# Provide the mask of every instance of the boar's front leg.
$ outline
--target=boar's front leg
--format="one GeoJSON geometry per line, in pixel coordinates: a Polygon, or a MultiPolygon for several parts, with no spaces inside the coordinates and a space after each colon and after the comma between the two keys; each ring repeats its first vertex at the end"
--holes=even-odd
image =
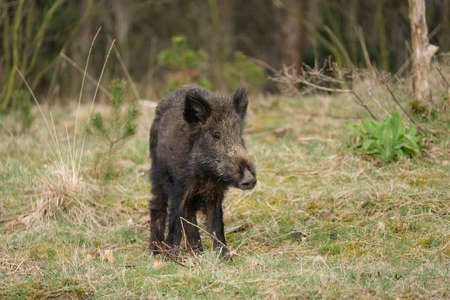
{"type": "Polygon", "coordinates": [[[184,206],[187,195],[188,194],[173,186],[170,190],[169,197],[170,198],[169,205],[168,235],[167,236],[166,242],[169,247],[170,255],[176,257],[178,254],[179,247],[182,236],[181,227],[181,218],[184,217],[184,206]]]}
{"type": "Polygon", "coordinates": [[[226,245],[224,230],[222,203],[225,194],[221,191],[215,193],[207,200],[206,207],[207,220],[208,224],[208,229],[209,233],[213,236],[213,248],[219,248],[222,255],[226,257],[229,252],[226,245]]]}
{"type": "Polygon", "coordinates": [[[183,222],[183,228],[185,232],[187,245],[189,249],[195,253],[199,253],[203,251],[200,234],[197,225],[197,216],[196,218],[197,207],[193,204],[188,203],[185,208],[185,214],[187,222],[183,222]]]}

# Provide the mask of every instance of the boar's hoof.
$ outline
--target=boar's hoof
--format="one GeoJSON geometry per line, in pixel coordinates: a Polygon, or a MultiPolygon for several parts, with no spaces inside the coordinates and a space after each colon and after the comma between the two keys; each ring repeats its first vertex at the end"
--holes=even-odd
{"type": "Polygon", "coordinates": [[[219,251],[221,257],[226,260],[231,261],[232,261],[232,257],[235,255],[231,252],[225,247],[220,247],[218,251],[219,251]]]}

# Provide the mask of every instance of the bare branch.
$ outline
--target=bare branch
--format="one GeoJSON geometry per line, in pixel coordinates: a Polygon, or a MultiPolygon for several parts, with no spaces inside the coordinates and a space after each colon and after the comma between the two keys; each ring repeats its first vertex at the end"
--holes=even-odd
{"type": "Polygon", "coordinates": [[[427,134],[430,135],[430,132],[429,132],[416,123],[414,119],[409,114],[401,105],[399,101],[395,95],[392,90],[389,86],[385,81],[381,81],[386,88],[390,94],[392,98],[397,105],[408,118],[423,134],[427,134]]]}
{"type": "MultiPolygon", "coordinates": [[[[338,93],[351,93],[355,98],[357,103],[365,109],[373,119],[378,120],[378,119],[363,100],[354,89],[348,89],[333,87],[329,86],[343,85],[352,86],[349,82],[326,75],[324,73],[327,68],[335,72],[338,71],[336,67],[331,66],[331,62],[329,62],[320,68],[313,68],[304,65],[303,69],[299,73],[295,67],[283,67],[282,71],[277,73],[276,77],[270,79],[286,87],[290,90],[294,90],[299,92],[298,84],[302,84],[316,90],[338,93]]],[[[341,77],[343,77],[341,73],[341,77]]]]}
{"type": "Polygon", "coordinates": [[[435,67],[445,83],[446,83],[447,87],[447,89],[450,89],[450,84],[446,77],[445,76],[442,72],[442,71],[438,64],[435,64],[435,67]]]}

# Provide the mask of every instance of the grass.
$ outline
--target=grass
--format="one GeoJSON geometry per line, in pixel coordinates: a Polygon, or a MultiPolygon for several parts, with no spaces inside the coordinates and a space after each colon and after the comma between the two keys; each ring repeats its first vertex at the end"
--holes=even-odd
{"type": "MultiPolygon", "coordinates": [[[[148,252],[148,202],[150,190],[147,173],[150,163],[148,156],[148,132],[153,116],[152,108],[143,108],[137,133],[118,155],[119,176],[106,180],[97,175],[95,168],[101,146],[95,139],[87,139],[80,167],[76,173],[70,168],[75,141],[75,107],[44,107],[44,111],[52,111],[60,151],[55,153],[51,135],[45,128],[43,118],[37,118],[27,134],[13,135],[7,128],[16,124],[11,115],[2,120],[0,151],[0,293],[1,299],[66,298],[245,298],[388,298],[450,298],[450,247],[449,146],[448,123],[435,123],[441,140],[431,144],[424,157],[412,160],[402,159],[394,163],[386,164],[351,153],[345,145],[348,133],[345,124],[352,118],[361,118],[361,112],[354,108],[352,100],[345,97],[316,96],[301,99],[277,97],[252,99],[246,132],[248,148],[257,166],[259,183],[253,191],[230,190],[225,201],[225,223],[227,228],[243,224],[243,230],[227,233],[227,241],[236,254],[233,262],[223,261],[209,248],[210,243],[204,235],[206,252],[200,256],[185,255],[181,266],[171,261],[154,260],[148,252]]],[[[81,106],[78,126],[87,122],[89,107],[81,106]]],[[[100,105],[95,105],[97,110],[106,109],[100,105]]]]}

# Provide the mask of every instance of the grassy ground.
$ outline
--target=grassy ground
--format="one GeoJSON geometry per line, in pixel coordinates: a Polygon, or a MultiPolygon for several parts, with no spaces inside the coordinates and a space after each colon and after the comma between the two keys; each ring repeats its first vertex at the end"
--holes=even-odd
{"type": "Polygon", "coordinates": [[[232,262],[221,260],[209,247],[210,243],[204,235],[206,252],[200,256],[185,255],[181,265],[168,261],[156,260],[147,252],[148,232],[147,202],[150,196],[147,172],[149,167],[147,135],[153,115],[151,108],[143,108],[137,135],[113,159],[117,174],[108,180],[103,179],[100,154],[104,149],[103,144],[89,137],[82,146],[82,140],[73,138],[75,130],[82,133],[89,107],[83,106],[75,129],[76,107],[52,107],[55,130],[47,130],[43,117],[38,117],[28,134],[13,134],[15,121],[12,116],[4,119],[0,137],[0,298],[12,299],[48,297],[79,298],[287,298],[446,298],[450,297],[449,148],[448,123],[440,124],[440,140],[431,145],[424,158],[385,164],[349,152],[345,146],[347,138],[346,122],[361,115],[349,99],[323,96],[303,99],[285,98],[252,99],[246,135],[249,150],[257,166],[259,183],[253,191],[230,190],[225,203],[225,223],[228,229],[239,226],[241,230],[227,233],[227,241],[236,254],[232,262]],[[76,157],[81,157],[79,167],[76,157]]]}

